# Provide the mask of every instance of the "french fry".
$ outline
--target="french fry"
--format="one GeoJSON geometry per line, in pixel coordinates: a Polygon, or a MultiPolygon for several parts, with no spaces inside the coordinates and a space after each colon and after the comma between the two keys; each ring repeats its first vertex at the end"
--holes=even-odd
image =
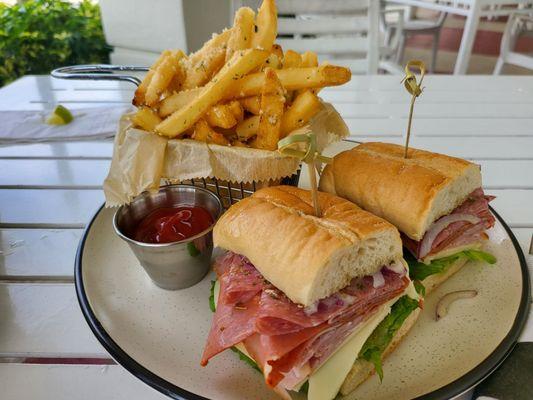
{"type": "Polygon", "coordinates": [[[261,68],[261,70],[263,70],[268,67],[275,69],[277,69],[280,67],[281,63],[280,59],[279,58],[276,54],[272,53],[271,53],[264,63],[261,68]]]}
{"type": "Polygon", "coordinates": [[[244,109],[249,112],[255,115],[259,115],[261,108],[261,97],[259,96],[250,96],[252,97],[247,97],[240,100],[241,103],[244,109]]]}
{"type": "Polygon", "coordinates": [[[181,59],[176,67],[176,70],[174,76],[168,85],[165,91],[162,96],[163,99],[173,94],[173,93],[182,91],[186,78],[186,72],[185,63],[187,59],[187,55],[183,55],[185,56],[181,59]]]}
{"type": "Polygon", "coordinates": [[[183,89],[191,89],[205,84],[222,66],[225,60],[225,49],[234,29],[228,29],[217,35],[213,35],[213,37],[203,45],[201,49],[190,55],[184,66],[187,72],[183,87],[183,89]]]}
{"type": "MultiPolygon", "coordinates": [[[[293,68],[283,69],[274,70],[283,86],[286,90],[294,90],[330,86],[335,86],[343,84],[347,82],[351,79],[351,73],[348,68],[331,65],[325,65],[318,67],[293,68]]],[[[226,99],[240,98],[252,96],[260,94],[263,87],[265,78],[263,73],[254,73],[248,75],[237,81],[225,95],[226,99]]]]}
{"type": "Polygon", "coordinates": [[[194,63],[190,60],[186,62],[186,78],[183,85],[184,90],[202,86],[212,78],[220,69],[224,64],[226,53],[226,49],[223,47],[219,47],[214,49],[202,59],[194,63]]]}
{"type": "Polygon", "coordinates": [[[163,100],[160,105],[159,114],[161,117],[165,117],[180,109],[184,107],[198,97],[201,92],[204,88],[196,88],[194,89],[184,90],[173,94],[163,100]]]}
{"type": "Polygon", "coordinates": [[[283,50],[281,45],[277,44],[273,44],[271,49],[271,53],[276,55],[280,61],[283,59],[284,55],[283,50]]]}
{"type": "Polygon", "coordinates": [[[230,141],[223,135],[213,130],[212,129],[208,138],[208,143],[218,144],[219,145],[224,146],[228,146],[230,145],[230,141]]]}
{"type": "Polygon", "coordinates": [[[317,96],[310,90],[307,90],[297,96],[296,96],[290,107],[286,110],[281,119],[281,137],[284,137],[294,130],[303,126],[315,115],[319,112],[322,107],[321,103],[317,96]]]}
{"type": "Polygon", "coordinates": [[[234,20],[234,25],[232,29],[232,32],[227,44],[225,59],[227,61],[232,57],[235,51],[243,50],[249,48],[251,43],[254,29],[254,23],[255,13],[250,7],[241,7],[236,12],[234,20]]]}
{"type": "Polygon", "coordinates": [[[284,105],[285,101],[283,88],[274,70],[270,68],[266,68],[264,73],[265,75],[263,91],[261,97],[261,111],[259,122],[258,132],[256,138],[252,141],[251,146],[256,148],[270,150],[275,150],[280,139],[280,135],[281,121],[284,109],[284,105]]]}
{"type": "MultiPolygon", "coordinates": [[[[284,69],[293,68],[297,68],[301,66],[302,62],[302,58],[300,54],[292,50],[287,50],[284,55],[283,63],[282,68],[284,69]]],[[[285,96],[288,104],[292,103],[293,99],[295,96],[295,91],[287,91],[285,96]]]]}
{"type": "MultiPolygon", "coordinates": [[[[281,69],[275,71],[285,90],[293,90],[315,88],[320,88],[326,86],[336,86],[348,82],[351,78],[351,73],[349,69],[344,67],[329,65],[325,65],[318,67],[313,67],[281,69]]],[[[260,95],[264,82],[264,72],[250,74],[236,81],[223,95],[224,100],[243,98],[260,95]]],[[[170,115],[191,102],[200,95],[203,88],[198,88],[184,92],[177,93],[162,101],[160,112],[161,116],[170,115]]]]}
{"type": "Polygon", "coordinates": [[[232,33],[232,29],[228,29],[218,34],[214,34],[210,40],[204,43],[203,47],[197,51],[189,56],[189,60],[191,64],[196,64],[203,60],[206,56],[214,50],[218,48],[222,48],[226,47],[232,33]]]}
{"type": "Polygon", "coordinates": [[[238,121],[233,112],[231,108],[228,104],[217,104],[212,107],[205,115],[205,119],[211,127],[220,127],[226,129],[228,129],[236,125],[238,121]]]}
{"type": "Polygon", "coordinates": [[[238,140],[235,140],[231,142],[231,146],[236,147],[241,147],[248,148],[249,146],[245,143],[242,142],[238,140]]]}
{"type": "Polygon", "coordinates": [[[270,51],[277,35],[277,10],[274,0],[263,0],[257,14],[255,31],[252,37],[251,47],[270,51]]]}
{"type": "Polygon", "coordinates": [[[221,134],[213,130],[204,119],[200,119],[194,126],[194,130],[191,137],[195,140],[204,142],[208,143],[212,143],[226,146],[231,143],[221,134]]]}
{"type": "Polygon", "coordinates": [[[252,49],[236,52],[228,63],[216,74],[195,99],[184,107],[176,111],[160,123],[156,128],[157,132],[168,137],[175,137],[180,135],[195,124],[212,106],[222,100],[227,92],[231,92],[235,82],[239,81],[244,75],[262,63],[268,56],[268,52],[264,50],[252,49]]]}
{"type": "Polygon", "coordinates": [[[161,118],[158,115],[153,109],[146,107],[140,107],[134,115],[132,119],[133,123],[137,126],[145,130],[150,132],[154,132],[156,126],[161,122],[161,118]]]}
{"type": "Polygon", "coordinates": [[[302,62],[302,58],[300,54],[292,50],[287,50],[284,55],[283,62],[283,67],[284,69],[291,68],[297,68],[301,66],[302,62]]]}
{"type": "Polygon", "coordinates": [[[230,102],[229,101],[228,106],[233,114],[237,121],[237,122],[241,122],[243,120],[244,116],[244,111],[243,107],[238,100],[234,100],[230,102]]]}
{"type": "Polygon", "coordinates": [[[179,61],[186,55],[180,50],[176,51],[172,51],[156,68],[146,90],[145,99],[145,104],[149,106],[154,106],[159,101],[160,97],[163,92],[180,69],[179,61]]]}
{"type": "Polygon", "coordinates": [[[232,142],[235,140],[239,140],[235,131],[235,127],[233,127],[229,129],[217,128],[216,131],[217,132],[223,135],[228,141],[232,142]]]}
{"type": "Polygon", "coordinates": [[[146,91],[158,66],[171,54],[171,50],[164,50],[161,54],[151,67],[138,87],[135,92],[132,104],[136,106],[140,106],[144,103],[146,91]]]}
{"type": "Polygon", "coordinates": [[[301,66],[304,67],[314,67],[318,66],[318,58],[316,53],[311,51],[307,51],[301,55],[301,61],[302,59],[301,66]]]}
{"type": "Polygon", "coordinates": [[[235,130],[240,141],[246,141],[258,134],[259,125],[259,121],[260,117],[258,115],[254,115],[244,120],[236,126],[235,130]]]}
{"type": "MultiPolygon", "coordinates": [[[[318,65],[318,58],[316,53],[311,51],[307,51],[301,55],[301,67],[317,67],[318,65]]],[[[294,95],[297,97],[305,91],[305,90],[300,89],[302,90],[297,90],[294,95]]],[[[311,90],[316,95],[321,88],[315,88],[311,90]]]]}

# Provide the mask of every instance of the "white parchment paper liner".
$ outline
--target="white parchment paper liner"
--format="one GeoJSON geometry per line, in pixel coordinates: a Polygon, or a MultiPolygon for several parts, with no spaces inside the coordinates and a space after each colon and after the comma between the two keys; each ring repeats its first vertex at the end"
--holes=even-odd
{"type": "MultiPolygon", "coordinates": [[[[124,114],[121,119],[115,139],[111,166],[103,187],[106,199],[106,206],[117,206],[128,203],[136,196],[146,190],[154,191],[159,188],[161,179],[176,181],[198,178],[214,178],[225,181],[249,183],[253,181],[258,182],[279,179],[293,174],[298,170],[300,163],[298,159],[281,155],[276,151],[224,146],[209,144],[188,139],[170,139],[132,127],[130,120],[131,114],[124,114]]],[[[292,133],[315,132],[317,136],[318,148],[321,152],[327,145],[340,140],[349,134],[347,126],[332,105],[325,103],[323,110],[314,117],[308,125],[292,133]]]]}

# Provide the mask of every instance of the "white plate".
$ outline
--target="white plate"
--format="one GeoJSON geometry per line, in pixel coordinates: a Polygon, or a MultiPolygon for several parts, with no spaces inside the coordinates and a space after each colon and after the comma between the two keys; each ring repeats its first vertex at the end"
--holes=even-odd
{"type": "MultiPolygon", "coordinates": [[[[171,397],[189,399],[275,399],[275,395],[267,389],[260,374],[241,361],[232,351],[226,351],[211,360],[207,367],[202,368],[199,364],[212,316],[208,303],[212,273],[194,287],[179,291],[164,291],[152,283],[126,244],[115,235],[112,226],[113,209],[100,208],[86,230],[78,251],[75,274],[78,297],[83,312],[93,332],[115,360],[143,381],[171,397]]],[[[513,347],[527,316],[530,292],[527,266],[516,240],[499,216],[496,225],[490,232],[492,242],[487,249],[499,259],[496,265],[470,263],[436,290],[425,302],[425,307],[416,325],[394,353],[384,363],[385,378],[382,383],[374,376],[358,388],[349,398],[380,399],[408,399],[419,397],[426,399],[447,399],[465,391],[489,375],[504,359],[513,347]],[[448,316],[438,322],[434,320],[435,303],[444,293],[462,289],[476,289],[480,293],[473,299],[463,300],[451,306],[448,316]]]]}

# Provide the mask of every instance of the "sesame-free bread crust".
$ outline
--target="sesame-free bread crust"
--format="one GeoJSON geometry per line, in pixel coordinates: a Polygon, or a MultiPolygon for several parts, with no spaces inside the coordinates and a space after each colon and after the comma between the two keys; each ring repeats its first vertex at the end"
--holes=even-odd
{"type": "Polygon", "coordinates": [[[322,212],[322,218],[315,217],[310,191],[287,186],[276,186],[262,189],[233,205],[219,220],[213,230],[214,245],[219,247],[246,256],[266,279],[287,295],[293,302],[307,306],[338,291],[349,284],[351,279],[375,273],[383,266],[402,259],[402,245],[398,230],[388,222],[363,210],[351,202],[326,193],[319,193],[319,201],[322,212]]]}
{"type": "Polygon", "coordinates": [[[334,194],[354,202],[364,209],[389,221],[409,237],[415,240],[421,240],[427,229],[436,219],[448,214],[465,201],[470,193],[481,186],[480,166],[465,160],[431,152],[410,148],[406,160],[403,146],[387,143],[371,142],[358,145],[353,149],[342,152],[334,157],[333,163],[326,166],[320,181],[320,190],[334,194]]]}

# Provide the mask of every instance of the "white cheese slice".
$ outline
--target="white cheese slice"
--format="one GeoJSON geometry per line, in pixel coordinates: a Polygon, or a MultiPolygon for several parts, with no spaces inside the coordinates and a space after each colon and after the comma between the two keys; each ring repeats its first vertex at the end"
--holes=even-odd
{"type": "Polygon", "coordinates": [[[478,249],[481,247],[482,243],[481,242],[473,243],[461,246],[458,246],[454,248],[444,250],[435,254],[430,255],[421,260],[424,264],[430,264],[434,260],[441,258],[448,257],[465,250],[478,249]]]}
{"type": "Polygon", "coordinates": [[[336,352],[316,371],[310,376],[309,381],[308,400],[329,400],[334,399],[339,391],[342,384],[358,356],[359,352],[370,335],[383,319],[389,314],[391,307],[398,299],[397,297],[382,306],[379,311],[367,320],[363,326],[355,332],[349,340],[336,352]]]}
{"type": "MultiPolygon", "coordinates": [[[[416,290],[412,281],[410,280],[408,286],[404,292],[404,294],[408,295],[410,297],[415,300],[419,300],[421,298],[420,297],[416,290]]],[[[401,262],[404,266],[406,270],[407,275],[408,274],[409,268],[407,262],[402,258],[401,262]]]]}
{"type": "MultiPolygon", "coordinates": [[[[236,348],[248,357],[253,360],[253,359],[247,351],[243,343],[241,342],[233,346],[236,348]]],[[[255,363],[255,360],[254,361],[255,363]]]]}
{"type": "Polygon", "coordinates": [[[409,296],[411,298],[415,300],[419,300],[420,298],[420,297],[416,290],[412,281],[410,281],[410,282],[404,293],[405,294],[409,296]]]}
{"type": "Polygon", "coordinates": [[[347,342],[341,347],[316,371],[309,378],[309,383],[308,400],[329,400],[335,398],[341,386],[356,360],[359,352],[368,338],[379,324],[390,312],[392,306],[402,295],[406,295],[418,301],[419,297],[411,281],[402,294],[386,303],[382,306],[380,310],[349,338],[347,342]]]}

